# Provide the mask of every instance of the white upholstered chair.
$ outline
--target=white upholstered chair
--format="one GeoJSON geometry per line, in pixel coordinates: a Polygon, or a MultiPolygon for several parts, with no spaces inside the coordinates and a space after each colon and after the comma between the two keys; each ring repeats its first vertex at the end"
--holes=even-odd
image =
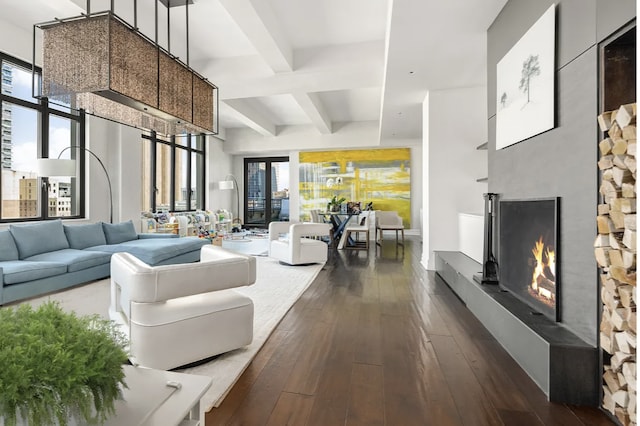
{"type": "Polygon", "coordinates": [[[227,251],[218,246],[208,245],[201,248],[201,261],[196,263],[156,266],[152,267],[127,253],[115,253],[111,260],[111,297],[109,316],[119,325],[130,341],[130,358],[133,363],[146,367],[165,370],[185,365],[250,344],[253,338],[253,303],[251,299],[229,289],[254,284],[256,277],[256,258],[227,251]]]}
{"type": "Polygon", "coordinates": [[[402,218],[398,215],[397,211],[376,211],[376,240],[381,242],[382,242],[383,238],[383,231],[395,231],[396,235],[396,244],[400,244],[404,245],[404,227],[402,218]],[[399,243],[398,238],[398,232],[401,232],[402,238],[402,243],[399,243]]]}
{"type": "Polygon", "coordinates": [[[320,218],[320,210],[316,209],[311,209],[310,212],[310,218],[312,223],[323,223],[323,222],[320,218]]]}
{"type": "Polygon", "coordinates": [[[351,222],[346,225],[342,234],[338,247],[340,249],[347,249],[368,250],[369,246],[369,214],[363,211],[356,219],[356,223],[351,224],[351,222]],[[362,240],[359,236],[364,232],[364,237],[362,240]]]}
{"type": "Polygon", "coordinates": [[[326,262],[327,258],[328,246],[325,242],[307,237],[330,236],[331,225],[323,223],[301,223],[281,222],[271,222],[269,225],[269,237],[270,241],[269,256],[282,262],[292,265],[326,262]]]}

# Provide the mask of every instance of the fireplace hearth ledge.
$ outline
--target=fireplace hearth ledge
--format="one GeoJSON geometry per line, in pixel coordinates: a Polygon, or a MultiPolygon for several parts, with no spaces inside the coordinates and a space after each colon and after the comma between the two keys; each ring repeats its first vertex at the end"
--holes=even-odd
{"type": "Polygon", "coordinates": [[[472,276],[482,270],[481,264],[460,252],[444,251],[435,251],[436,272],[457,295],[504,348],[543,391],[552,402],[582,405],[598,406],[600,390],[598,349],[584,341],[558,323],[552,321],[542,315],[531,315],[532,308],[496,286],[478,284],[472,276]]]}

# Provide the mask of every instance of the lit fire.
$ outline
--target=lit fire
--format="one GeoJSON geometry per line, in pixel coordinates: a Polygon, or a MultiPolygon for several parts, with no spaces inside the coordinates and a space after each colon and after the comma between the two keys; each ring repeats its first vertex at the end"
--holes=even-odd
{"type": "Polygon", "coordinates": [[[546,247],[541,236],[532,248],[532,253],[535,259],[535,267],[533,273],[529,291],[536,297],[546,303],[555,303],[555,290],[556,272],[555,251],[549,246],[546,247]]]}

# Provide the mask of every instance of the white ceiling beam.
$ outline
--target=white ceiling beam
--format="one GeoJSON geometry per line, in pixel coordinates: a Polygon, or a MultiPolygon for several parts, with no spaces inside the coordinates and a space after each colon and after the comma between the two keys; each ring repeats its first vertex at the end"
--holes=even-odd
{"type": "Polygon", "coordinates": [[[265,136],[276,136],[277,134],[276,125],[257,110],[250,105],[247,101],[240,99],[230,99],[221,102],[221,109],[226,109],[225,113],[233,115],[235,119],[240,121],[257,132],[265,136]],[[227,108],[223,108],[225,104],[227,108]]]}
{"type": "Polygon", "coordinates": [[[196,69],[220,88],[219,95],[221,99],[230,99],[262,97],[300,92],[308,93],[347,90],[359,88],[379,87],[384,77],[383,65],[384,59],[381,53],[384,49],[384,41],[376,41],[347,45],[308,49],[296,51],[296,70],[292,72],[274,74],[261,63],[257,56],[237,57],[198,62],[196,69]]]}
{"type": "Polygon", "coordinates": [[[279,74],[266,78],[260,78],[238,81],[217,79],[214,83],[220,88],[219,95],[220,100],[262,97],[287,94],[294,92],[322,92],[348,90],[362,88],[379,87],[383,72],[368,68],[365,73],[353,70],[333,73],[328,71],[314,73],[298,74],[286,76],[279,74]]]}
{"type": "Polygon", "coordinates": [[[231,17],[246,36],[258,53],[275,73],[293,71],[293,51],[288,41],[281,31],[275,15],[266,1],[262,0],[220,0],[220,4],[225,8],[231,17]]]}
{"type": "Polygon", "coordinates": [[[298,92],[292,94],[294,98],[319,132],[323,134],[332,134],[332,123],[321,101],[316,93],[302,93],[298,92]]]}

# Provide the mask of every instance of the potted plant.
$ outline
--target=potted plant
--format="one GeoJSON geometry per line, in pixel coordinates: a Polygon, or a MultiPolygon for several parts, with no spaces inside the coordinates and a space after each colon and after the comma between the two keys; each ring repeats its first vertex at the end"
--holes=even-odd
{"type": "Polygon", "coordinates": [[[79,424],[90,424],[103,423],[114,411],[114,403],[122,395],[120,386],[125,386],[123,365],[127,360],[125,336],[118,331],[115,324],[96,315],[79,317],[74,313],[64,312],[56,302],[47,302],[36,309],[24,303],[17,308],[0,308],[0,392],[0,418],[6,426],[19,424],[38,425],[67,425],[72,418],[79,424]]]}
{"type": "Polygon", "coordinates": [[[343,197],[340,198],[339,199],[337,195],[334,195],[328,203],[327,206],[327,211],[336,212],[340,211],[340,207],[342,203],[347,199],[343,197]]]}

